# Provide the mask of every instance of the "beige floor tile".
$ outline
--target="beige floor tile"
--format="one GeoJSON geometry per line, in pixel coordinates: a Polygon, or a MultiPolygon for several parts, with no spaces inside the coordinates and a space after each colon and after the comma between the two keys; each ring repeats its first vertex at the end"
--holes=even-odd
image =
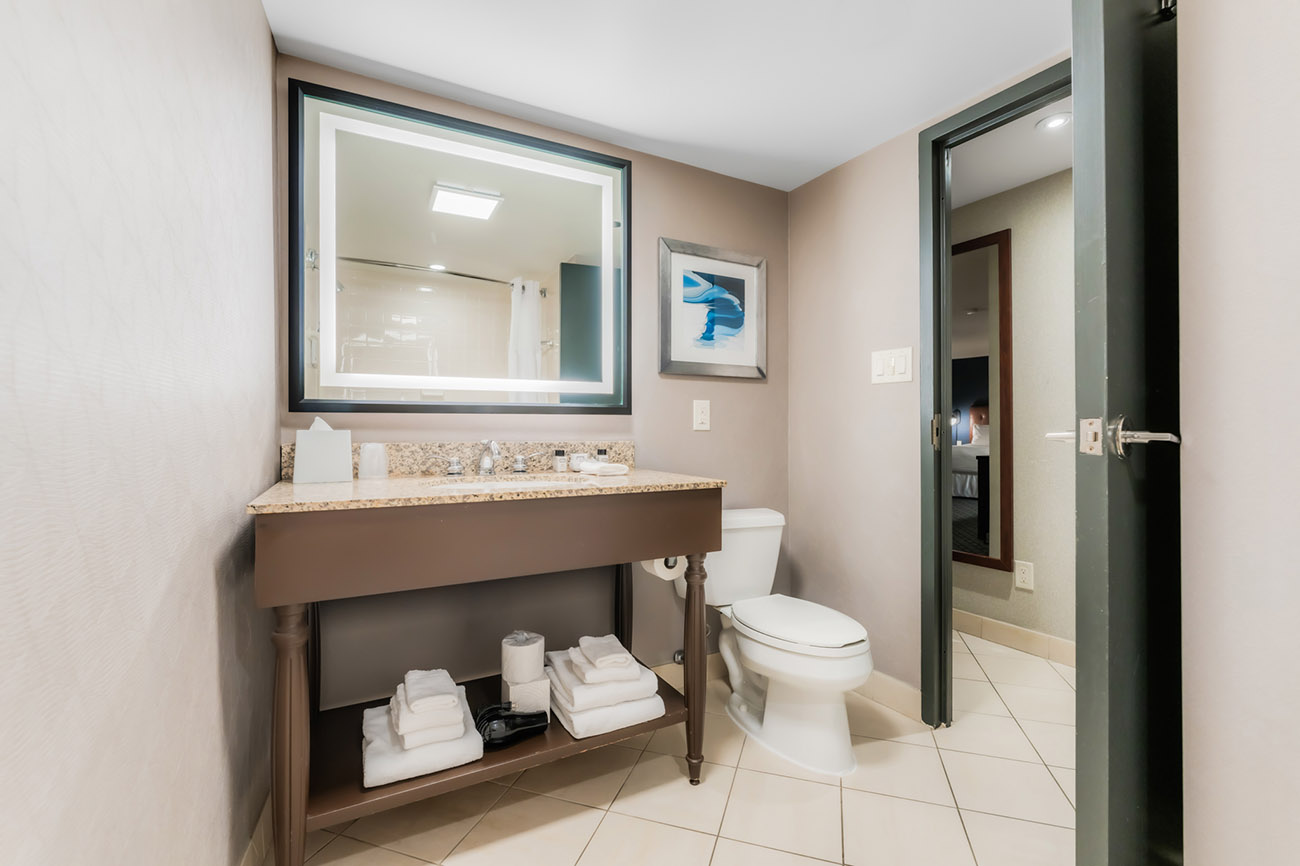
{"type": "Polygon", "coordinates": [[[720,833],[728,838],[825,860],[839,859],[842,849],[839,787],[742,769],[737,770],[720,833]]]}
{"type": "Polygon", "coordinates": [[[354,822],[354,820],[342,822],[339,824],[324,828],[324,832],[336,835],[344,833],[349,826],[354,822]]]}
{"type": "Polygon", "coordinates": [[[996,684],[1007,684],[1059,690],[1069,689],[1069,685],[1056,671],[1046,659],[1030,657],[990,655],[980,658],[980,664],[989,680],[996,684]]]}
{"type": "Polygon", "coordinates": [[[311,866],[420,866],[427,862],[343,836],[336,836],[317,854],[306,862],[311,866]]]}
{"type": "Polygon", "coordinates": [[[987,680],[987,676],[979,663],[971,653],[953,653],[953,678],[983,681],[987,680]]]}
{"type": "Polygon", "coordinates": [[[706,686],[706,712],[712,714],[726,714],[726,704],[731,694],[731,688],[725,680],[716,679],[708,682],[706,686]]]}
{"type": "Polygon", "coordinates": [[[448,855],[482,817],[507,791],[502,786],[485,783],[358,819],[345,832],[346,836],[430,862],[439,862],[448,855]]]}
{"type": "Polygon", "coordinates": [[[1067,768],[1072,770],[1076,768],[1076,728],[1071,725],[1064,725],[1028,720],[1021,720],[1020,725],[1037,751],[1043,762],[1051,766],[1067,768]]]}
{"type": "MultiPolygon", "coordinates": [[[[727,716],[705,713],[704,726],[703,754],[706,761],[736,767],[746,736],[727,716]]],[[[646,746],[646,751],[684,757],[686,750],[685,722],[655,731],[646,746]]]]}
{"type": "MultiPolygon", "coordinates": [[[[305,836],[304,859],[309,859],[318,852],[327,844],[333,841],[337,835],[326,830],[309,831],[305,836]]],[[[262,866],[275,866],[273,847],[265,856],[262,866]]],[[[342,826],[346,827],[350,822],[345,822],[342,826]]]]}
{"type": "Polygon", "coordinates": [[[522,774],[522,770],[521,772],[516,772],[492,779],[490,782],[501,786],[510,787],[517,781],[522,774]]]}
{"type": "Polygon", "coordinates": [[[684,691],[683,683],[684,669],[683,665],[670,662],[666,664],[652,668],[653,672],[661,679],[667,682],[680,692],[684,691]]]}
{"type": "Polygon", "coordinates": [[[840,777],[807,769],[798,765],[775,753],[762,743],[749,737],[745,742],[738,766],[745,769],[838,786],[840,782],[840,777]]]}
{"type": "Polygon", "coordinates": [[[963,811],[962,815],[971,844],[979,863],[995,866],[1073,866],[1075,862],[1075,833],[1071,830],[997,816],[963,811]]]}
{"type": "Polygon", "coordinates": [[[715,836],[614,813],[607,813],[578,862],[578,866],[679,866],[708,866],[713,852],[715,836]]]}
{"type": "Polygon", "coordinates": [[[644,752],[611,807],[611,811],[707,833],[716,834],[721,823],[735,770],[730,767],[704,762],[701,772],[701,783],[695,786],[689,785],[685,760],[677,757],[644,752]]]}
{"type": "Polygon", "coordinates": [[[845,696],[850,733],[856,736],[892,740],[917,745],[927,745],[932,747],[934,742],[929,725],[914,719],[854,693],[845,696]]]}
{"type": "Polygon", "coordinates": [[[959,752],[941,751],[940,754],[959,807],[964,811],[971,810],[1072,828],[1075,820],[1075,811],[1046,767],[1039,763],[1030,763],[959,752]]]}
{"type": "Polygon", "coordinates": [[[955,804],[937,749],[882,740],[865,739],[854,737],[854,750],[858,763],[857,769],[842,779],[843,787],[951,806],[955,804]]]}
{"type": "Polygon", "coordinates": [[[584,805],[605,809],[612,802],[640,756],[640,751],[611,745],[538,766],[525,771],[515,784],[513,788],[551,796],[584,805]]]}
{"type": "Polygon", "coordinates": [[[619,741],[618,745],[627,748],[641,750],[645,748],[652,736],[653,732],[646,732],[624,740],[619,741]]]}
{"type": "Polygon", "coordinates": [[[975,862],[960,818],[955,808],[846,789],[843,793],[844,863],[853,866],[974,866],[975,862]]]}
{"type": "Polygon", "coordinates": [[[1075,691],[1068,689],[1044,689],[1024,686],[1008,685],[996,685],[997,691],[1005,705],[1016,719],[1048,722],[1066,725],[1074,725],[1076,706],[1075,691]]]}
{"type": "Polygon", "coordinates": [[[1053,661],[1049,663],[1065,681],[1069,684],[1071,688],[1077,688],[1076,668],[1062,663],[1053,661]]]}
{"type": "Polygon", "coordinates": [[[983,638],[963,634],[963,639],[971,652],[977,656],[998,655],[1017,657],[1036,657],[1031,654],[1009,646],[987,640],[983,638]]]}
{"type": "Polygon", "coordinates": [[[970,650],[964,639],[965,636],[954,631],[953,636],[952,648],[954,653],[970,654],[970,650]]]}
{"type": "Polygon", "coordinates": [[[512,863],[525,863],[529,866],[574,866],[605,814],[600,810],[511,788],[444,861],[445,866],[500,866],[512,863]]]}
{"type": "Polygon", "coordinates": [[[1038,761],[1038,755],[1014,718],[1007,717],[959,712],[954,714],[954,722],[950,727],[934,729],[934,738],[939,748],[1026,761],[1038,761]]]}
{"type": "Polygon", "coordinates": [[[1075,797],[1076,771],[1073,769],[1049,766],[1049,770],[1059,783],[1072,805],[1077,806],[1075,797]]]}
{"type": "Polygon", "coordinates": [[[824,866],[825,861],[723,838],[718,838],[710,866],[824,866]]]}
{"type": "Polygon", "coordinates": [[[991,683],[971,680],[953,679],[953,712],[975,712],[994,715],[1009,716],[1010,712],[999,697],[997,692],[991,683]]]}

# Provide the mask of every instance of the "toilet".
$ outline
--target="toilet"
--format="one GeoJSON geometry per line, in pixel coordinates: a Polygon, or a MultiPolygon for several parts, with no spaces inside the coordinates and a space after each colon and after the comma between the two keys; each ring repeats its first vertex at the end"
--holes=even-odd
{"type": "MultiPolygon", "coordinates": [[[[706,556],[705,603],[721,612],[723,627],[718,643],[733,689],[725,710],[733,721],[750,736],[789,761],[816,772],[843,775],[855,770],[845,703],[846,693],[865,683],[873,668],[867,630],[851,617],[816,603],[771,593],[785,520],[781,512],[757,508],[722,511],[722,550],[706,556]]],[[[677,594],[685,597],[685,579],[676,579],[677,594]]]]}

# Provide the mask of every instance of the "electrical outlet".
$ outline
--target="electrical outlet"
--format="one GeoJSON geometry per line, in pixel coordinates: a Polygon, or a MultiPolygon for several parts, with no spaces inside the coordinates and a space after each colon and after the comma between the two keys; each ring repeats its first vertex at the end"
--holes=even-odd
{"type": "Polygon", "coordinates": [[[711,428],[710,411],[710,400],[695,400],[693,403],[693,430],[698,431],[709,431],[711,428]]]}
{"type": "Polygon", "coordinates": [[[1017,560],[1015,563],[1015,587],[1019,590],[1034,591],[1034,570],[1033,563],[1024,561],[1017,560]]]}

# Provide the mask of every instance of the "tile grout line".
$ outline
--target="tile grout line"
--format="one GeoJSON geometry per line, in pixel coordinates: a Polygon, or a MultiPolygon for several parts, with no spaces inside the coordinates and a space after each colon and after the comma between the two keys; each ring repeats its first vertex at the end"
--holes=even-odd
{"type": "Polygon", "coordinates": [[[942,750],[936,749],[939,754],[940,762],[953,802],[953,806],[958,815],[969,850],[973,861],[978,866],[978,858],[975,853],[974,849],[959,803],[956,798],[949,774],[942,758],[942,750]]]}
{"type": "MultiPolygon", "coordinates": [[[[452,847],[448,854],[441,858],[444,862],[453,855],[460,846],[485,818],[494,809],[498,806],[507,793],[513,790],[513,781],[510,786],[497,786],[503,789],[501,793],[465,833],[457,841],[452,847]]],[[[490,780],[485,784],[492,784],[490,780]]]]}

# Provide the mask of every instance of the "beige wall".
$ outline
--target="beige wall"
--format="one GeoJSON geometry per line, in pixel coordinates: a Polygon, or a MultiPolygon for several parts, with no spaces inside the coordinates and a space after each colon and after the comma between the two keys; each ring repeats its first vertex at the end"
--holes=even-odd
{"type": "Polygon", "coordinates": [[[1298,334],[1300,330],[1300,286],[1292,253],[1300,236],[1300,216],[1290,179],[1296,174],[1300,95],[1300,5],[1259,0],[1180,4],[1179,25],[1180,291],[1185,845],[1187,866],[1291,862],[1296,858],[1293,827],[1300,798],[1300,755],[1293,736],[1300,713],[1300,668],[1294,662],[1296,615],[1300,608],[1300,568],[1296,563],[1300,461],[1289,444],[1300,425],[1298,334]]]}
{"type": "Polygon", "coordinates": [[[953,241],[957,243],[1010,227],[1012,234],[1012,351],[1014,559],[1034,563],[1035,589],[1031,592],[1015,590],[1012,573],[953,562],[954,607],[1067,639],[1074,639],[1075,585],[1074,448],[1045,439],[1046,433],[1074,428],[1074,390],[1061,384],[1074,382],[1074,256],[1072,171],[1064,171],[960,208],[952,213],[953,241]]]}
{"type": "Polygon", "coordinates": [[[84,2],[7,4],[0,29],[0,112],[6,119],[0,146],[0,448],[0,633],[1,861],[17,864],[162,863],[231,865],[241,856],[269,789],[270,620],[251,606],[251,526],[243,505],[276,477],[272,188],[273,45],[257,0],[181,4],[120,0],[110,4],[84,2]]]}
{"type": "MultiPolygon", "coordinates": [[[[283,113],[289,77],[316,82],[631,159],[632,246],[631,283],[632,415],[333,414],[324,416],[333,426],[352,429],[354,441],[411,441],[445,439],[632,438],[636,443],[638,465],[725,478],[724,507],[770,507],[785,512],[787,505],[787,193],[529,123],[283,55],[278,61],[278,226],[287,220],[284,175],[288,131],[283,113]],[[658,301],[657,244],[660,235],[767,256],[768,264],[768,381],[662,376],[658,373],[658,301]],[[712,431],[692,432],[691,400],[712,401],[712,431]]],[[[680,602],[669,584],[637,580],[636,650],[650,661],[666,661],[680,645],[680,602]]],[[[311,417],[287,412],[284,374],[287,261],[280,260],[279,310],[281,438],[290,442],[295,429],[309,425],[311,417]]],[[[783,566],[777,589],[786,586],[783,566]]],[[[517,626],[503,622],[506,631],[517,626]]]]}

